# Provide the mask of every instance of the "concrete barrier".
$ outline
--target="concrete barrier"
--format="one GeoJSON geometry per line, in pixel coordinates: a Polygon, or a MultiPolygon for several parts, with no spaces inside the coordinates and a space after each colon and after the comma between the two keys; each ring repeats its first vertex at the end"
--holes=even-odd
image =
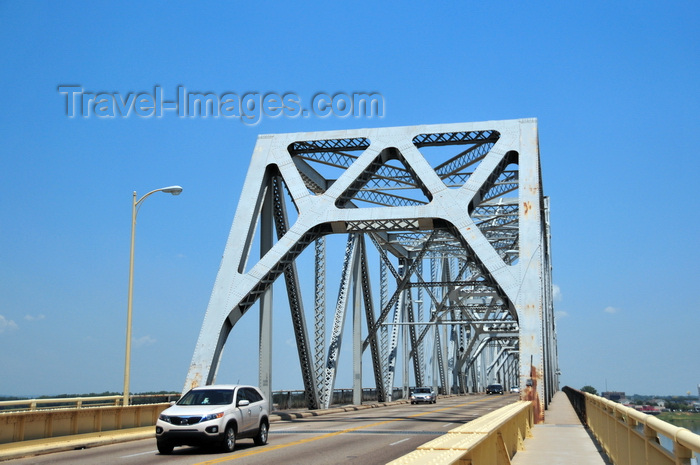
{"type": "Polygon", "coordinates": [[[531,402],[520,401],[499,409],[451,430],[447,434],[432,440],[420,446],[414,451],[389,463],[389,465],[400,465],[423,464],[429,463],[433,465],[465,464],[472,465],[503,465],[510,464],[510,460],[518,450],[522,450],[525,438],[530,437],[534,421],[534,410],[531,402]]]}
{"type": "Polygon", "coordinates": [[[43,439],[97,432],[110,431],[149,426],[154,426],[160,413],[171,404],[168,403],[137,405],[123,407],[118,406],[47,410],[24,412],[14,412],[0,413],[0,444],[13,443],[39,439],[43,439]]]}

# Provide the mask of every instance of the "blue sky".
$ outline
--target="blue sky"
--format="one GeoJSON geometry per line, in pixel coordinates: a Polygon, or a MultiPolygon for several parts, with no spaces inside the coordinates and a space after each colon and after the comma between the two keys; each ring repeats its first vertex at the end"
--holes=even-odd
{"type": "MultiPolygon", "coordinates": [[[[699,152],[693,142],[699,133],[700,3],[691,1],[649,2],[466,2],[429,7],[420,2],[391,5],[265,2],[228,3],[194,2],[0,2],[1,31],[0,200],[0,395],[27,395],[115,391],[122,389],[129,247],[131,195],[174,184],[184,187],[182,196],[153,195],[141,207],[137,231],[131,390],[181,389],[258,134],[538,117],[544,190],[551,199],[552,246],[562,384],[649,394],[683,394],[700,384],[700,293],[698,289],[698,216],[693,213],[699,152]],[[230,118],[138,117],[67,117],[62,85],[80,86],[85,92],[152,93],[158,85],[171,100],[181,85],[194,92],[295,93],[305,100],[319,92],[378,92],[386,99],[383,118],[297,117],[264,118],[255,126],[230,118]]],[[[256,317],[244,318],[226,352],[220,381],[257,383],[257,358],[237,356],[256,346],[256,317]]],[[[290,326],[281,315],[275,324],[274,390],[301,388],[290,326]]],[[[337,387],[350,387],[350,376],[339,375],[337,387]]]]}

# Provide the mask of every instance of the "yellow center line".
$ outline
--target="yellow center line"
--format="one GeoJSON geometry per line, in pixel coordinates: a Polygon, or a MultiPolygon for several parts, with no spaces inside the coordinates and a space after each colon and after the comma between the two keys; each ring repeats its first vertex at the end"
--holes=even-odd
{"type": "Polygon", "coordinates": [[[491,398],[487,397],[486,398],[457,405],[423,412],[411,415],[405,418],[393,419],[355,427],[295,441],[278,445],[267,445],[263,447],[242,452],[212,460],[197,463],[193,465],[211,465],[221,463],[255,455],[262,453],[269,452],[293,446],[295,446],[352,432],[398,421],[403,421],[429,414],[462,407],[480,402],[486,401],[491,398]]]}

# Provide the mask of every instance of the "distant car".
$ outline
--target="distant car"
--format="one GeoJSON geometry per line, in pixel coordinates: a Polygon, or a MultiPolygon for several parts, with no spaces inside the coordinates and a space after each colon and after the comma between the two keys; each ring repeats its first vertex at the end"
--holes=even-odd
{"type": "Polygon", "coordinates": [[[520,392],[520,388],[516,386],[512,387],[510,389],[511,394],[512,393],[518,393],[520,392]]]}
{"type": "Polygon", "coordinates": [[[486,393],[487,395],[494,394],[499,394],[503,395],[504,394],[504,390],[502,385],[500,384],[492,384],[486,387],[486,393]]]}
{"type": "Polygon", "coordinates": [[[227,452],[234,451],[237,440],[243,438],[253,438],[256,445],[263,445],[267,443],[269,427],[269,404],[257,387],[234,385],[210,385],[195,388],[189,391],[176,403],[162,412],[156,424],[156,432],[157,448],[161,454],[170,454],[175,446],[188,445],[194,446],[211,444],[219,446],[227,452]]]}
{"type": "Polygon", "coordinates": [[[436,393],[429,387],[418,387],[414,388],[410,396],[411,404],[424,403],[436,403],[437,397],[436,393]]]}

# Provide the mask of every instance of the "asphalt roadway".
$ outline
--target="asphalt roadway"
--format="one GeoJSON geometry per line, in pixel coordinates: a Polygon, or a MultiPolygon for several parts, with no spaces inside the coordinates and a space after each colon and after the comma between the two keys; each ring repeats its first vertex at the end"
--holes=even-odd
{"type": "Polygon", "coordinates": [[[239,464],[263,464],[278,463],[308,465],[351,464],[383,464],[409,453],[422,444],[439,436],[460,425],[517,400],[519,395],[508,394],[494,396],[476,395],[439,398],[437,404],[402,404],[370,409],[279,421],[271,424],[268,445],[257,447],[250,438],[238,441],[234,453],[225,453],[213,448],[177,447],[171,455],[159,455],[154,438],[35,456],[3,462],[10,464],[54,464],[77,465],[113,464],[126,465],[157,464],[161,463],[197,465],[230,463],[239,464]]]}

